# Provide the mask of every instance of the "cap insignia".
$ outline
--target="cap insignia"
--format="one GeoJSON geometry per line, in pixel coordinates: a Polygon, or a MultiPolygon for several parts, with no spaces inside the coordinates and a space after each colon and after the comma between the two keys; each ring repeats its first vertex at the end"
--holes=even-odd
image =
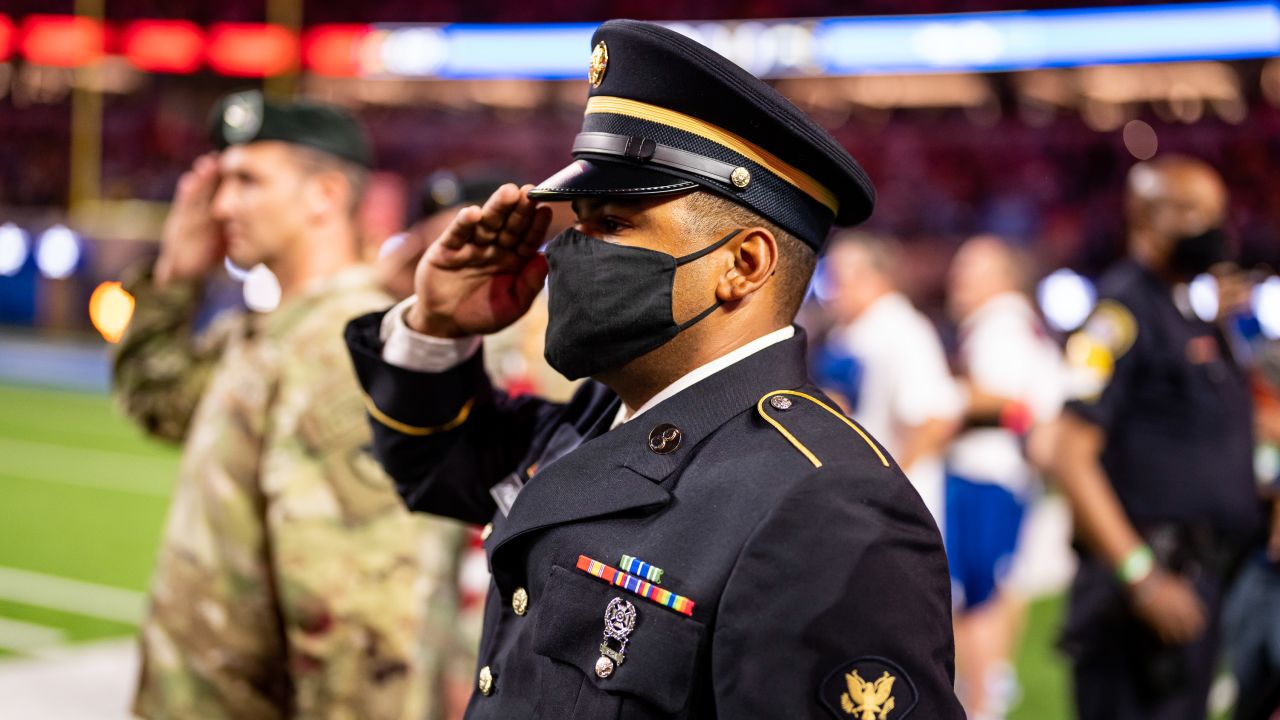
{"type": "Polygon", "coordinates": [[[229,100],[223,114],[223,133],[226,140],[232,144],[244,143],[252,139],[258,132],[262,126],[263,104],[262,95],[256,91],[248,91],[234,96],[229,100]]]}
{"type": "Polygon", "coordinates": [[[592,51],[588,75],[589,84],[594,88],[598,88],[601,84],[604,78],[607,68],[609,59],[607,45],[601,40],[592,51]]]}

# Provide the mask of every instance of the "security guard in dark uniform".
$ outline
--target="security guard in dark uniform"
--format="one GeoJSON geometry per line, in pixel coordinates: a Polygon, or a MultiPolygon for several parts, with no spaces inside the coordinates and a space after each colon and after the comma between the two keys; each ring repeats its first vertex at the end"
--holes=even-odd
{"type": "Polygon", "coordinates": [[[807,379],[804,334],[791,325],[829,226],[861,222],[872,210],[874,190],[862,170],[834,139],[768,86],[703,46],[661,26],[611,20],[593,37],[585,124],[574,144],[575,163],[534,189],[504,186],[482,208],[466,208],[420,264],[416,300],[350,324],[346,334],[374,421],[376,451],[411,508],[488,524],[485,544],[492,576],[470,718],[962,718],[954,693],[948,576],[938,531],[917,494],[884,449],[807,379]],[[591,377],[566,405],[493,391],[471,338],[494,331],[523,314],[549,276],[547,357],[568,378],[591,377]],[[537,200],[572,200],[579,221],[539,252],[550,214],[537,200]]]}
{"type": "Polygon", "coordinates": [[[1191,308],[1187,281],[1228,258],[1221,227],[1226,207],[1225,187],[1206,163],[1172,155],[1134,166],[1127,181],[1130,255],[1105,275],[1099,286],[1101,300],[1083,328],[1068,340],[1067,353],[1073,377],[1056,459],[1057,474],[1076,514],[1081,562],[1072,590],[1063,643],[1074,662],[1076,704],[1080,718],[1203,718],[1217,663],[1219,606],[1233,564],[1261,531],[1262,505],[1252,474],[1253,431],[1249,383],[1221,326],[1200,320],[1191,308]]]}

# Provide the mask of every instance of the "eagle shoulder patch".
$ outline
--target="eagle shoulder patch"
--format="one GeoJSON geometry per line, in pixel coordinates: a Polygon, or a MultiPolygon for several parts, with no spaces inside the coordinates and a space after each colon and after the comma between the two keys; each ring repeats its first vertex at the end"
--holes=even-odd
{"type": "Polygon", "coordinates": [[[821,703],[838,718],[860,720],[901,720],[909,715],[918,702],[918,692],[908,675],[896,663],[881,657],[868,656],[853,660],[833,670],[821,684],[819,692],[821,703]]]}

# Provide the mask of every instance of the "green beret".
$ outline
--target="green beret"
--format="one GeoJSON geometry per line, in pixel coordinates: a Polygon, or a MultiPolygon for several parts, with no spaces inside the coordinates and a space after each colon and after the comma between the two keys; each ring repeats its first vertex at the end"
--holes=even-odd
{"type": "Polygon", "coordinates": [[[215,105],[210,120],[211,141],[219,151],[229,146],[270,140],[287,142],[315,149],[367,168],[372,167],[372,151],[368,138],[356,120],[346,111],[331,105],[306,101],[279,102],[266,98],[258,89],[229,94],[215,105]]]}

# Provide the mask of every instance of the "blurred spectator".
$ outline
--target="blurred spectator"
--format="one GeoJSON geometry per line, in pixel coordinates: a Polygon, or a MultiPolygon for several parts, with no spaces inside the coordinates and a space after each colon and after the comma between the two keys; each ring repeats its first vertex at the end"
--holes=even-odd
{"type": "Polygon", "coordinates": [[[1024,455],[1024,441],[1034,427],[1055,419],[1062,405],[1062,373],[1060,353],[1024,292],[1028,279],[1023,258],[997,237],[981,236],[969,240],[959,249],[950,271],[949,307],[959,324],[959,364],[969,400],[963,429],[949,449],[945,507],[945,539],[953,583],[958,693],[970,719],[995,720],[1005,717],[1017,690],[1012,662],[1025,609],[1025,599],[1008,583],[1027,506],[1037,494],[1037,477],[1024,455]]]}
{"type": "Polygon", "coordinates": [[[184,457],[141,631],[142,664],[134,711],[146,718],[379,718],[413,720],[443,715],[441,668],[451,655],[467,652],[457,639],[454,608],[462,527],[443,519],[409,515],[390,481],[366,453],[369,437],[362,397],[340,337],[349,317],[391,304],[370,268],[357,264],[356,212],[367,169],[367,147],[351,119],[329,107],[275,104],[252,91],[231,96],[219,107],[214,126],[226,150],[200,158],[182,179],[164,231],[159,259],[127,283],[138,308],[115,356],[114,387],[125,409],[147,432],[184,445],[184,457]],[[224,255],[243,268],[264,264],[279,280],[280,306],[267,314],[229,313],[199,336],[190,329],[204,279],[222,268],[224,255]]]}
{"type": "Polygon", "coordinates": [[[829,310],[836,323],[814,361],[818,383],[846,402],[846,409],[890,451],[920,494],[941,528],[943,524],[943,449],[957,425],[963,405],[959,389],[951,377],[936,330],[896,287],[897,249],[891,240],[854,232],[834,237],[826,252],[823,271],[829,286],[829,310]]]}
{"type": "Polygon", "coordinates": [[[1280,606],[1280,340],[1262,340],[1255,347],[1258,372],[1255,383],[1256,419],[1255,424],[1262,462],[1258,463],[1264,495],[1272,501],[1271,532],[1267,546],[1250,554],[1226,601],[1224,611],[1224,638],[1230,668],[1236,680],[1237,698],[1233,720],[1273,720],[1280,711],[1280,622],[1273,621],[1280,606]]]}
{"type": "Polygon", "coordinates": [[[1231,569],[1262,529],[1262,507],[1253,478],[1253,421],[1248,382],[1219,323],[1202,321],[1187,302],[1186,282],[1228,257],[1220,228],[1227,214],[1227,193],[1219,175],[1205,162],[1168,154],[1131,168],[1126,197],[1130,255],[1099,282],[1101,300],[1082,329],[1068,340],[1067,353],[1072,375],[1055,465],[1056,474],[1075,512],[1081,562],[1071,593],[1064,643],[1074,662],[1076,708],[1081,718],[1204,718],[1210,685],[1217,669],[1221,602],[1231,569]]]}

